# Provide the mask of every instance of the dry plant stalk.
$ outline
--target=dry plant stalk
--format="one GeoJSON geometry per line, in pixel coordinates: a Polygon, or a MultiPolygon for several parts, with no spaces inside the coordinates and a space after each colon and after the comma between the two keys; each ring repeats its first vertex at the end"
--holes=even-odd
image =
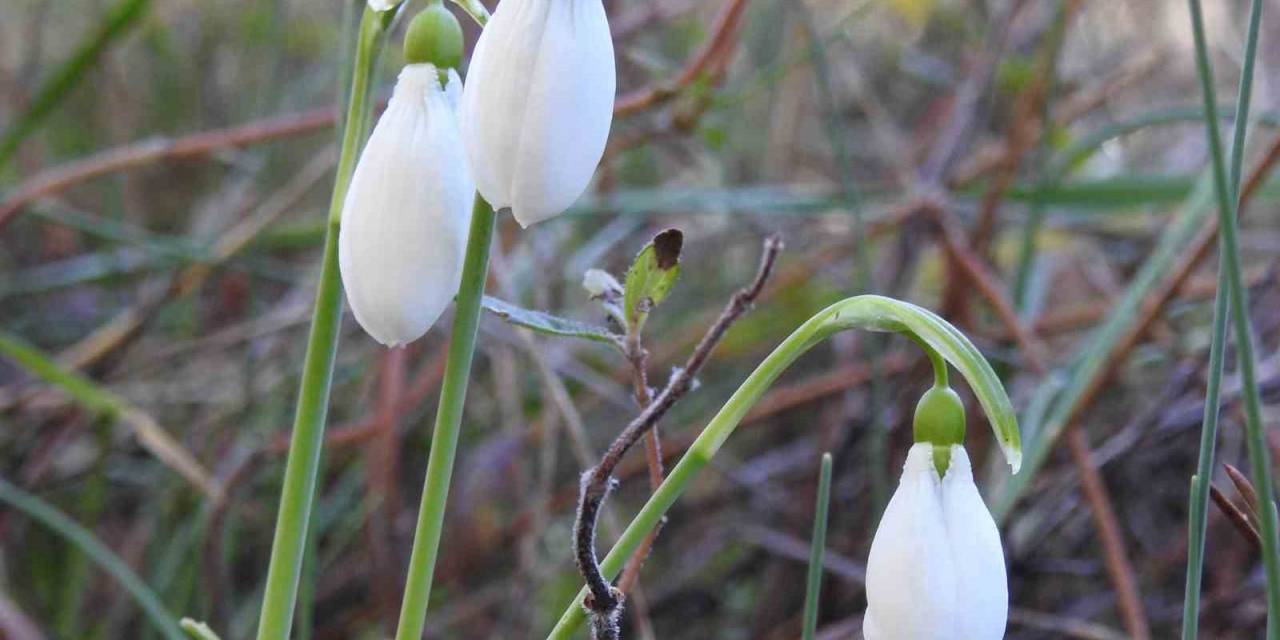
{"type": "Polygon", "coordinates": [[[765,240],[758,271],[751,284],[735,293],[716,321],[706,332],[682,368],[678,369],[649,405],[625,427],[602,456],[600,463],[582,474],[573,543],[575,561],[586,582],[590,593],[584,604],[590,618],[593,637],[602,640],[617,639],[619,634],[618,621],[624,596],[621,590],[611,585],[601,572],[595,549],[595,530],[600,510],[609,492],[617,485],[612,473],[628,450],[650,431],[675,403],[692,389],[695,376],[732,324],[752,307],[772,271],[782,244],[778,236],[771,236],[765,240]]]}

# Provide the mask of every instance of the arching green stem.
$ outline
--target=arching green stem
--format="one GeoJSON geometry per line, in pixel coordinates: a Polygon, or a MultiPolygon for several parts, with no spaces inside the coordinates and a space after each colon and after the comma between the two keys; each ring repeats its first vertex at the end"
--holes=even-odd
{"type": "MultiPolygon", "coordinates": [[[[821,311],[794,331],[752,372],[706,427],[626,529],[600,565],[602,572],[610,578],[615,577],[637,546],[682,494],[690,482],[718,451],[747,413],[782,373],[797,359],[814,346],[837,332],[853,329],[900,333],[909,337],[940,358],[944,376],[946,362],[955,367],[967,381],[985,412],[1006,459],[1016,473],[1021,463],[1021,442],[1015,416],[1010,402],[997,376],[980,352],[955,328],[932,312],[908,303],[882,296],[864,295],[843,300],[821,311]]],[[[549,635],[548,640],[567,640],[586,618],[580,604],[587,593],[584,588],[566,609],[549,635]]]]}
{"type": "Polygon", "coordinates": [[[926,354],[929,359],[933,369],[936,387],[949,387],[949,377],[946,360],[926,342],[918,338],[912,334],[907,334],[926,354]]]}

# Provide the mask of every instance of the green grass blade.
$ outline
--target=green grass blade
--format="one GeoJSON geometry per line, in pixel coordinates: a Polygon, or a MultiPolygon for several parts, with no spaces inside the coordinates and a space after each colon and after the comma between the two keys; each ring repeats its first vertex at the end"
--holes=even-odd
{"type": "Polygon", "coordinates": [[[164,638],[168,640],[182,640],[186,637],[180,628],[176,619],[164,606],[160,599],[124,561],[96,538],[91,532],[45,501],[0,478],[0,501],[25,514],[61,536],[92,560],[115,579],[135,601],[164,638]]]}
{"type": "Polygon", "coordinates": [[[830,490],[832,475],[832,455],[828,452],[822,456],[809,559],[802,635],[803,640],[813,640],[816,632],[826,538],[830,498],[830,490]]]}
{"type": "Polygon", "coordinates": [[[150,5],[150,0],[120,0],[110,10],[97,27],[80,45],[72,56],[60,65],[37,91],[26,110],[9,125],[0,136],[0,171],[4,168],[18,147],[77,85],[88,70],[95,65],[106,49],[118,38],[124,34],[145,15],[150,5]]]}
{"type": "Polygon", "coordinates": [[[1261,0],[1252,2],[1237,109],[1229,177],[1224,159],[1216,111],[1217,105],[1200,1],[1189,0],[1198,74],[1200,78],[1219,221],[1220,266],[1210,358],[1210,375],[1197,473],[1193,478],[1193,494],[1189,524],[1188,573],[1184,605],[1183,638],[1196,638],[1199,613],[1199,582],[1201,577],[1208,487],[1211,481],[1218,403],[1217,393],[1222,373],[1222,353],[1228,316],[1233,321],[1245,408],[1246,441],[1255,487],[1258,491],[1259,532],[1262,539],[1263,562],[1267,583],[1267,638],[1280,638],[1280,553],[1269,449],[1262,421],[1247,290],[1243,281],[1236,226],[1239,209],[1239,189],[1262,5],[1261,0]]]}
{"type": "MultiPolygon", "coordinates": [[[[1033,175],[1044,176],[1055,122],[1052,111],[1059,85],[1058,78],[1058,63],[1068,23],[1069,0],[1059,0],[1046,48],[1046,71],[1040,113],[1041,122],[1039,139],[1035,146],[1031,162],[1033,175]]],[[[1019,257],[1012,292],[1015,308],[1021,311],[1025,310],[1027,291],[1030,281],[1031,269],[1035,261],[1037,246],[1035,242],[1043,222],[1046,205],[1041,196],[1043,188],[1055,185],[1041,181],[1037,183],[1031,191],[1027,219],[1023,225],[1020,241],[1019,257]]]]}
{"type": "MultiPolygon", "coordinates": [[[[1182,633],[1183,640],[1197,639],[1200,604],[1200,589],[1202,580],[1209,494],[1217,436],[1221,389],[1229,297],[1228,285],[1220,277],[1215,298],[1208,376],[1196,474],[1192,476],[1188,522],[1188,557],[1185,587],[1182,633]]],[[[1226,272],[1219,263],[1220,274],[1226,272]]]]}
{"type": "Polygon", "coordinates": [[[1124,294],[1113,307],[1105,322],[1090,333],[1083,343],[1089,345],[1071,365],[1068,378],[1050,413],[1039,428],[1027,438],[1025,450],[1026,471],[1008,479],[993,496],[990,507],[994,518],[999,522],[1007,517],[1013,506],[1034,479],[1037,472],[1048,456],[1054,444],[1096,377],[1103,374],[1108,354],[1127,333],[1143,302],[1168,271],[1211,215],[1211,185],[1207,177],[1200,181],[1180,213],[1165,229],[1149,256],[1132,279],[1124,294]]]}
{"type": "Polygon", "coordinates": [[[58,388],[77,404],[91,412],[127,424],[145,449],[170,468],[185,478],[212,500],[220,499],[221,489],[207,470],[151,417],[125,399],[97,386],[92,380],[63,367],[40,350],[16,336],[0,330],[0,356],[5,357],[51,386],[58,388]]]}

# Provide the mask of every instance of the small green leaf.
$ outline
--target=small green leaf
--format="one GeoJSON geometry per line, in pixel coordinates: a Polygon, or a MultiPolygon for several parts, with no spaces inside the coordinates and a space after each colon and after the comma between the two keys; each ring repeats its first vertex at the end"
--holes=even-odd
{"type": "Polygon", "coordinates": [[[619,346],[620,337],[601,327],[578,321],[560,317],[545,312],[526,309],[490,296],[483,296],[482,307],[507,322],[542,333],[557,336],[579,338],[619,346]]]}
{"type": "Polygon", "coordinates": [[[130,565],[99,540],[91,531],[48,502],[0,478],[0,504],[23,514],[47,528],[95,563],[116,581],[126,594],[131,597],[165,640],[184,640],[183,633],[157,593],[133,571],[130,565]]]}
{"type": "Polygon", "coordinates": [[[679,258],[683,242],[683,233],[676,229],[669,229],[657,235],[637,256],[626,275],[624,289],[624,314],[633,331],[639,331],[649,311],[666,297],[679,274],[679,258]]]}

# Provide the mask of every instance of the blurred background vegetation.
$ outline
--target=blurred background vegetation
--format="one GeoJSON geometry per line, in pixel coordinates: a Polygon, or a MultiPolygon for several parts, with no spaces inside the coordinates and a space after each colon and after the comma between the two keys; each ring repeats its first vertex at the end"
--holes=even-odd
{"type": "MultiPolygon", "coordinates": [[[[787,245],[758,305],[731,329],[689,394],[662,423],[665,453],[672,462],[748,372],[790,330],[831,301],[872,290],[934,308],[969,334],[1002,373],[1019,412],[1030,463],[1012,480],[998,462],[980,411],[971,405],[968,441],[984,496],[1002,522],[1011,582],[1010,638],[1174,637],[1182,608],[1188,481],[1195,468],[1214,292],[1214,217],[1204,172],[1207,157],[1185,4],[1149,0],[650,0],[607,3],[618,53],[620,100],[609,149],[591,193],[566,215],[524,231],[502,218],[488,293],[520,305],[596,323],[605,317],[580,284],[593,266],[620,274],[654,233],[675,226],[686,233],[681,278],[646,328],[653,384],[663,384],[734,291],[753,277],[763,235],[778,231],[787,245]]],[[[249,638],[256,623],[335,160],[334,126],[360,1],[6,0],[0,7],[0,531],[0,638],[158,638],[139,600],[206,621],[225,638],[249,638]],[[130,567],[142,580],[127,590],[106,567],[130,567]]],[[[785,376],[672,513],[626,609],[628,638],[792,638],[798,634],[819,453],[832,450],[836,467],[819,637],[860,637],[863,565],[872,533],[909,444],[911,407],[930,382],[928,363],[903,339],[845,334],[814,351],[785,376]]],[[[431,638],[542,637],[580,585],[569,551],[577,478],[636,411],[627,362],[597,343],[535,336],[489,315],[484,321],[427,634],[431,638]]],[[[383,350],[347,318],[338,358],[323,469],[297,637],[387,637],[398,609],[448,327],[446,322],[403,351],[383,350]]],[[[1280,389],[1277,184],[1267,178],[1280,150],[1280,45],[1263,26],[1241,239],[1271,426],[1280,389]]],[[[1207,638],[1258,638],[1264,626],[1263,581],[1241,494],[1219,469],[1220,503],[1210,513],[1202,630],[1207,638]]],[[[1235,96],[1246,3],[1206,3],[1221,96],[1235,96]]],[[[624,461],[622,487],[603,522],[604,545],[648,495],[642,452],[624,461]]],[[[1229,355],[1218,460],[1246,469],[1236,378],[1229,355]]],[[[401,63],[396,30],[375,84],[384,98],[401,63]]]]}

